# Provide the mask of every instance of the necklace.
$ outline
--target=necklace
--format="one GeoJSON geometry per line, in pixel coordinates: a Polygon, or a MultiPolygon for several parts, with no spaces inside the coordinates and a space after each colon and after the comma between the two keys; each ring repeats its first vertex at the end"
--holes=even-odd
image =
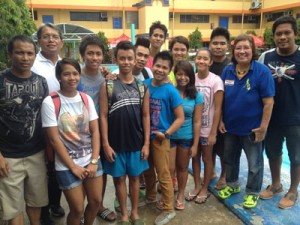
{"type": "Polygon", "coordinates": [[[242,70],[238,69],[238,66],[236,66],[236,72],[238,77],[241,78],[245,76],[249,70],[250,68],[250,64],[246,69],[242,70]]]}

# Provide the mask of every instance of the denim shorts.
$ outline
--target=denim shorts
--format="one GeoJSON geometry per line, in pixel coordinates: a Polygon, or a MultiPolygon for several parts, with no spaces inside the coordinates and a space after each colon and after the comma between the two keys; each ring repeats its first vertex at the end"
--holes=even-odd
{"type": "Polygon", "coordinates": [[[149,160],[142,160],[141,157],[141,151],[135,151],[131,152],[116,152],[117,155],[114,162],[110,162],[106,160],[105,161],[103,165],[104,169],[104,173],[111,175],[113,177],[119,177],[123,176],[128,175],[133,177],[138,176],[143,172],[149,168],[148,161],[149,160]]]}
{"type": "Polygon", "coordinates": [[[170,147],[172,148],[177,147],[175,146],[182,147],[184,149],[188,150],[192,147],[193,143],[193,139],[170,139],[170,147]]]}
{"type": "MultiPolygon", "coordinates": [[[[81,180],[70,171],[72,170],[63,170],[61,171],[56,171],[56,175],[57,181],[61,190],[69,190],[81,185],[84,180],[81,180]]],[[[99,159],[98,164],[98,166],[97,171],[95,176],[98,177],[103,175],[103,171],[101,162],[99,159]]],[[[87,167],[86,165],[85,168],[87,167]]]]}
{"type": "Polygon", "coordinates": [[[267,131],[266,139],[265,140],[267,157],[270,159],[275,159],[281,156],[282,155],[283,143],[285,138],[286,140],[286,144],[289,157],[291,164],[298,165],[300,164],[300,126],[279,126],[277,127],[269,127],[267,131]]]}
{"type": "Polygon", "coordinates": [[[200,137],[199,142],[200,145],[208,145],[208,141],[207,143],[208,139],[207,137],[200,137]]]}

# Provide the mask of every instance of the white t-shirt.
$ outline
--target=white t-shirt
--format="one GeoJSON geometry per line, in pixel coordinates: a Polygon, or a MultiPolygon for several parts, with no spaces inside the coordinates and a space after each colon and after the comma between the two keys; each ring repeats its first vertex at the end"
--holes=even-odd
{"type": "MultiPolygon", "coordinates": [[[[146,80],[144,78],[144,76],[142,72],[142,70],[138,75],[134,75],[135,77],[136,78],[142,81],[146,80]]],[[[151,70],[152,69],[147,68],[149,67],[144,67],[146,70],[148,74],[149,78],[153,78],[153,74],[151,70]]],[[[117,74],[118,76],[119,72],[119,69],[117,69],[113,71],[112,74],[117,74]]]]}
{"type": "MultiPolygon", "coordinates": [[[[42,127],[53,127],[57,126],[59,131],[60,138],[67,150],[70,156],[76,165],[85,166],[90,162],[92,155],[92,151],[91,136],[89,128],[89,121],[98,119],[98,117],[93,101],[90,96],[87,95],[88,101],[88,110],[86,107],[79,93],[74,97],[66,97],[58,93],[60,97],[61,105],[58,120],[56,119],[55,108],[52,98],[49,96],[44,99],[41,112],[42,114],[42,127]]],[[[65,170],[69,170],[63,162],[62,162],[57,154],[55,154],[55,169],[58,171],[65,170]]]]}
{"type": "Polygon", "coordinates": [[[213,123],[214,109],[215,111],[214,100],[214,94],[218,91],[224,91],[224,87],[221,78],[213,73],[209,72],[209,74],[205,79],[201,79],[199,78],[197,72],[195,75],[195,85],[198,91],[201,92],[204,98],[204,105],[202,114],[202,118],[201,120],[202,122],[200,134],[201,137],[208,137],[211,131],[211,128],[213,123]]]}
{"type": "MultiPolygon", "coordinates": [[[[36,58],[32,67],[31,70],[37,74],[42,76],[46,78],[48,84],[49,92],[50,93],[51,93],[60,89],[60,85],[55,75],[55,69],[57,62],[54,65],[52,61],[47,59],[39,52],[36,56],[36,58]]],[[[61,59],[58,55],[58,60],[62,60],[61,59]]]]}

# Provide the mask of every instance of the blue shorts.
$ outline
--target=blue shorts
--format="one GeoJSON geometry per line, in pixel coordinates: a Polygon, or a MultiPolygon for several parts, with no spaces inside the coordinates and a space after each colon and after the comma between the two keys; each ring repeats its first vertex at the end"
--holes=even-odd
{"type": "Polygon", "coordinates": [[[193,143],[193,139],[170,139],[170,147],[173,148],[179,146],[177,147],[182,147],[184,149],[188,150],[192,147],[193,143]]]}
{"type": "MultiPolygon", "coordinates": [[[[82,184],[83,180],[81,180],[72,173],[71,170],[64,170],[60,171],[56,171],[56,175],[57,181],[61,190],[69,190],[74,188],[82,184]]],[[[101,162],[99,159],[98,164],[98,168],[96,173],[96,177],[102,176],[103,175],[103,171],[101,162]]],[[[85,168],[87,167],[86,165],[85,168]]]]}
{"type": "Polygon", "coordinates": [[[135,177],[135,176],[139,176],[141,173],[149,168],[148,161],[149,160],[142,160],[141,157],[141,151],[136,151],[134,152],[116,152],[117,156],[115,159],[115,162],[111,163],[106,160],[105,161],[103,166],[104,168],[104,173],[108,174],[114,177],[119,177],[127,175],[135,177]]]}
{"type": "Polygon", "coordinates": [[[200,145],[208,145],[208,141],[207,143],[208,139],[207,137],[200,137],[199,142],[200,145]]]}

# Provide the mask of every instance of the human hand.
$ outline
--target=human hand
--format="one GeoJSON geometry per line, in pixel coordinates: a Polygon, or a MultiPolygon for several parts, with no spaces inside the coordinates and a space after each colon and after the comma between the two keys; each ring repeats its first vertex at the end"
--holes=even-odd
{"type": "Polygon", "coordinates": [[[89,178],[93,178],[97,175],[96,174],[98,168],[98,164],[94,164],[90,163],[87,167],[88,172],[89,172],[88,176],[89,178]]]}
{"type": "Polygon", "coordinates": [[[147,160],[147,159],[149,155],[149,145],[144,145],[141,152],[141,159],[143,160],[147,160]]]}
{"type": "Polygon", "coordinates": [[[159,131],[154,131],[151,133],[155,134],[155,139],[161,142],[165,140],[166,139],[165,134],[159,131]]]}
{"type": "Polygon", "coordinates": [[[191,158],[195,157],[197,154],[198,147],[193,145],[189,150],[189,154],[191,158]]]}
{"type": "Polygon", "coordinates": [[[260,142],[264,140],[266,133],[267,129],[260,127],[259,128],[253,129],[252,128],[252,132],[256,133],[255,134],[255,138],[254,143],[260,142]]]}
{"type": "Polygon", "coordinates": [[[216,142],[216,134],[210,134],[207,139],[207,145],[214,145],[216,142]]]}
{"type": "Polygon", "coordinates": [[[224,122],[221,120],[219,124],[219,131],[223,134],[227,132],[227,130],[226,130],[224,122]]]}
{"type": "Polygon", "coordinates": [[[4,157],[3,157],[1,153],[0,154],[0,177],[7,177],[9,173],[9,167],[8,163],[4,157]]]}
{"type": "Polygon", "coordinates": [[[71,172],[77,177],[81,180],[85,179],[87,176],[88,178],[89,172],[86,168],[84,168],[78,165],[74,165],[71,169],[71,172]]]}
{"type": "Polygon", "coordinates": [[[108,145],[109,146],[103,146],[106,159],[110,162],[111,162],[111,163],[115,161],[115,159],[117,156],[117,155],[113,149],[108,145]]]}

